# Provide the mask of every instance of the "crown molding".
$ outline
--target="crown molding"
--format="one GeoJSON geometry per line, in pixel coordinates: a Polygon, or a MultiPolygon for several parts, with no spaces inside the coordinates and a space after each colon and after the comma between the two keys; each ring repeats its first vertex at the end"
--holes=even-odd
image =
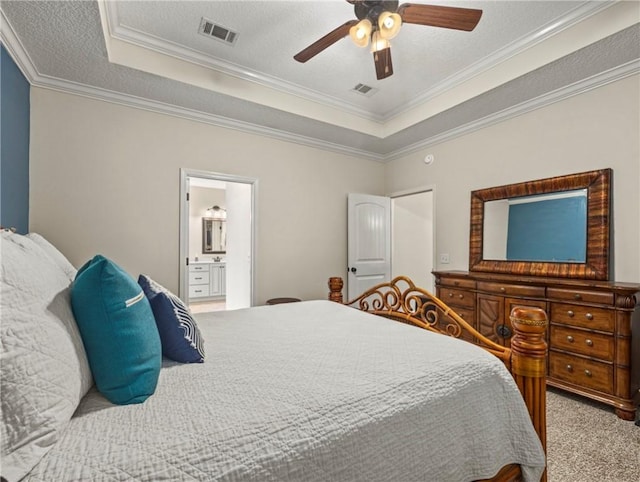
{"type": "Polygon", "coordinates": [[[296,96],[338,109],[374,122],[384,122],[384,116],[373,114],[352,104],[345,104],[345,101],[274,77],[227,62],[216,59],[204,53],[145,33],[130,27],[119,24],[116,2],[104,2],[105,13],[108,25],[108,33],[113,38],[142,48],[208,68],[232,77],[255,83],[264,87],[288,94],[292,94],[296,96]]]}
{"type": "Polygon", "coordinates": [[[613,6],[616,2],[583,3],[564,16],[547,25],[542,29],[521,38],[444,80],[437,85],[419,95],[409,102],[383,115],[375,115],[344,101],[310,89],[272,77],[260,72],[251,70],[213,58],[201,52],[150,35],[119,23],[117,2],[100,1],[103,5],[108,29],[103,33],[115,39],[161,54],[169,56],[214,70],[229,76],[255,83],[263,87],[307,99],[377,123],[385,123],[411,111],[420,105],[425,104],[455,87],[460,86],[471,79],[520,54],[534,46],[596,14],[613,6]]]}
{"type": "Polygon", "coordinates": [[[0,39],[7,50],[31,86],[52,90],[148,111],[231,129],[310,147],[326,150],[345,155],[357,157],[379,162],[384,162],[384,156],[380,154],[350,147],[259,125],[165,103],[62,79],[39,73],[27,52],[1,8],[0,9],[0,39]]]}
{"type": "Polygon", "coordinates": [[[388,162],[414,153],[421,150],[552,104],[630,76],[640,73],[640,60],[637,59],[617,67],[511,107],[464,125],[444,132],[386,154],[358,149],[289,132],[169,104],[40,74],[1,9],[0,36],[2,43],[32,86],[43,88],[175,117],[271,138],[287,142],[378,162],[388,162]]]}
{"type": "Polygon", "coordinates": [[[27,80],[31,83],[38,75],[33,62],[27,52],[1,8],[0,9],[0,40],[5,47],[20,70],[27,80]]]}
{"type": "Polygon", "coordinates": [[[415,106],[412,110],[404,112],[385,123],[385,138],[418,124],[425,119],[433,117],[468,100],[482,95],[507,83],[563,58],[637,24],[638,20],[638,3],[625,1],[607,2],[607,7],[572,25],[566,25],[564,29],[494,66],[455,86],[427,102],[415,106]]]}
{"type": "Polygon", "coordinates": [[[41,75],[32,82],[33,86],[76,95],[97,100],[188,120],[263,136],[287,142],[330,151],[342,154],[380,162],[384,161],[384,156],[376,153],[328,142],[282,130],[191,109],[157,101],[77,83],[48,76],[41,75]]]}
{"type": "Polygon", "coordinates": [[[118,13],[112,9],[112,3],[104,0],[98,0],[101,23],[109,62],[132,68],[241,99],[312,119],[332,125],[357,131],[362,134],[382,137],[384,128],[383,124],[361,110],[355,113],[343,108],[342,104],[325,102],[320,98],[312,99],[300,93],[301,86],[277,89],[258,81],[258,74],[253,72],[248,76],[242,76],[235,72],[230,74],[212,67],[210,59],[204,57],[196,59],[192,57],[187,59],[177,54],[172,44],[164,42],[164,46],[160,48],[160,39],[153,40],[147,35],[146,39],[154,45],[142,46],[139,43],[121,39],[114,35],[119,20],[112,18],[118,13]],[[212,83],[212,73],[216,74],[212,83]]]}
{"type": "Polygon", "coordinates": [[[493,68],[497,65],[520,54],[536,45],[592,16],[597,14],[615,4],[602,2],[595,5],[586,3],[581,5],[564,16],[547,25],[542,29],[525,36],[510,44],[505,46],[486,57],[474,63],[466,68],[447,78],[429,90],[424,92],[409,102],[389,112],[384,116],[384,120],[388,121],[401,115],[441,95],[445,92],[464,83],[480,74],[493,68]]]}
{"type": "Polygon", "coordinates": [[[640,60],[636,59],[569,85],[544,94],[532,99],[474,121],[436,135],[424,140],[389,153],[385,156],[384,161],[388,162],[453,139],[527,113],[540,108],[565,100],[570,97],[575,96],[636,74],[640,74],[640,60]]]}

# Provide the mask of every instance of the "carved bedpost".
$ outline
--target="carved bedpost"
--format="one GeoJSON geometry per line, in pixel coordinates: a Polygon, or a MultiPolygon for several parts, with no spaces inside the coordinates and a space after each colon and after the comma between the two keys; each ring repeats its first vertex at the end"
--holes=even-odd
{"type": "Polygon", "coordinates": [[[343,303],[343,297],[342,293],[343,285],[343,281],[341,277],[330,277],[328,283],[328,285],[330,290],[328,298],[329,300],[334,302],[343,303]]]}
{"type": "MultiPolygon", "coordinates": [[[[515,334],[511,341],[512,357],[512,366],[511,371],[527,405],[534,427],[539,436],[546,454],[546,383],[547,361],[547,344],[545,338],[545,333],[548,323],[547,314],[539,308],[516,307],[512,309],[510,318],[515,334]]],[[[543,482],[547,480],[546,469],[542,479],[543,482]]]]}

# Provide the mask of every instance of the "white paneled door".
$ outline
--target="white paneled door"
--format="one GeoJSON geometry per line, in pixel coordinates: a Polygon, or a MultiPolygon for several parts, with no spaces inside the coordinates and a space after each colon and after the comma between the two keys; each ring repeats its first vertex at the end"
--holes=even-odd
{"type": "Polygon", "coordinates": [[[349,301],[376,284],[389,281],[391,274],[391,205],[390,198],[386,197],[360,194],[348,194],[348,255],[347,296],[349,301]]]}

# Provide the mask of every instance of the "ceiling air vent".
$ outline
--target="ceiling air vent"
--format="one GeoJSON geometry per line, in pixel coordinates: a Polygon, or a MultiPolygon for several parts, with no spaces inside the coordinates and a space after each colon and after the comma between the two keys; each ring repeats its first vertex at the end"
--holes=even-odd
{"type": "Polygon", "coordinates": [[[214,22],[203,17],[200,24],[198,31],[201,35],[221,41],[228,44],[233,45],[237,39],[238,35],[237,33],[232,31],[227,28],[215,23],[214,22]]]}
{"type": "Polygon", "coordinates": [[[370,86],[360,83],[359,83],[352,89],[353,91],[366,96],[371,96],[378,90],[370,86]]]}

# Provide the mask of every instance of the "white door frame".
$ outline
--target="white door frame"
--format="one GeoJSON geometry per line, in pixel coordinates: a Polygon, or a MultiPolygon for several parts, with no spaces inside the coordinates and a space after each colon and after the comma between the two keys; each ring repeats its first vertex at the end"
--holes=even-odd
{"type": "MultiPolygon", "coordinates": [[[[392,215],[393,217],[393,199],[406,196],[428,192],[432,192],[432,245],[433,249],[432,256],[432,265],[435,270],[437,257],[436,256],[437,251],[436,238],[437,240],[436,231],[436,189],[435,185],[427,185],[406,190],[393,192],[388,195],[392,201],[392,215]]],[[[391,227],[391,242],[393,246],[394,234],[393,230],[393,219],[392,217],[391,227]]],[[[393,259],[391,261],[393,265],[393,259]]]]}
{"type": "Polygon", "coordinates": [[[256,264],[257,204],[258,179],[199,170],[180,168],[180,224],[179,247],[179,296],[183,301],[188,302],[188,277],[186,261],[188,257],[189,249],[189,205],[187,201],[187,194],[189,190],[188,178],[192,177],[222,181],[247,184],[251,185],[251,263],[250,267],[251,273],[250,299],[251,307],[255,305],[256,264]]]}

